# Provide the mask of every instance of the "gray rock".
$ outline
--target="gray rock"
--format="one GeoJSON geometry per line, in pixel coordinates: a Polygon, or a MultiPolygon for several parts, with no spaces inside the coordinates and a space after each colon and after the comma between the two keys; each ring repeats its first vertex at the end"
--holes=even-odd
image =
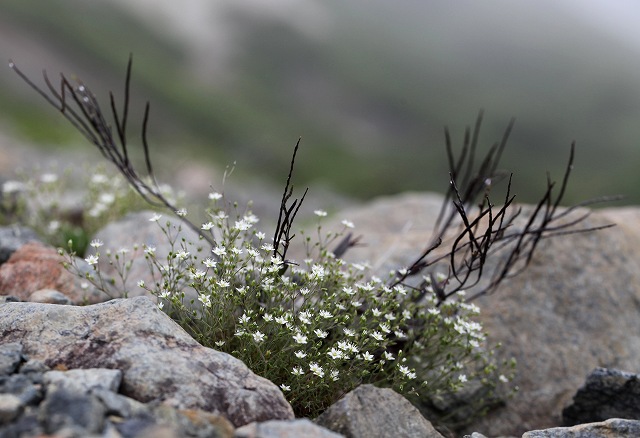
{"type": "Polygon", "coordinates": [[[40,242],[41,240],[35,232],[29,228],[17,225],[13,225],[11,226],[6,226],[0,227],[0,264],[6,262],[15,251],[27,242],[35,241],[40,242]]]}
{"type": "Polygon", "coordinates": [[[122,380],[122,372],[119,370],[95,368],[97,369],[74,369],[66,371],[60,371],[54,370],[45,372],[43,378],[44,385],[53,385],[59,388],[72,392],[87,392],[92,389],[105,389],[110,391],[117,392],[122,380]]]}
{"type": "Polygon", "coordinates": [[[640,436],[640,421],[635,420],[617,419],[610,419],[603,422],[584,424],[571,427],[562,427],[530,431],[523,434],[521,438],[636,438],[640,436]]]}
{"type": "Polygon", "coordinates": [[[0,345],[0,376],[13,374],[17,370],[23,358],[22,353],[23,349],[21,344],[16,342],[12,342],[10,343],[4,343],[0,345]]]}
{"type": "MultiPolygon", "coordinates": [[[[164,214],[157,224],[148,220],[157,213],[152,211],[142,211],[129,214],[121,220],[111,223],[95,234],[94,239],[100,240],[104,245],[97,249],[89,248],[88,253],[100,252],[101,256],[98,265],[103,276],[119,279],[119,275],[115,266],[109,263],[106,255],[109,250],[113,255],[122,249],[129,250],[124,256],[131,264],[126,285],[128,297],[148,295],[155,301],[157,299],[136,284],[141,280],[150,286],[160,279],[158,273],[154,276],[150,271],[148,263],[145,258],[144,247],[146,246],[155,248],[155,257],[162,264],[166,264],[166,259],[171,251],[175,252],[181,249],[181,239],[196,245],[200,242],[199,235],[182,223],[180,233],[173,231],[177,245],[173,248],[170,241],[161,228],[168,220],[173,224],[180,225],[179,221],[174,217],[164,214]]],[[[121,282],[117,280],[114,289],[109,293],[112,298],[122,297],[121,282]]],[[[188,295],[195,298],[195,292],[188,295]]],[[[191,290],[186,288],[185,293],[191,290]]],[[[196,249],[190,249],[191,253],[196,249]]]]}
{"type": "MultiPolygon", "coordinates": [[[[540,241],[537,252],[526,270],[517,277],[507,280],[493,294],[474,301],[483,310],[479,320],[488,332],[490,343],[502,342],[503,347],[497,351],[497,360],[515,357],[519,372],[514,382],[521,390],[502,407],[468,426],[466,433],[480,429],[489,436],[519,435],[528,430],[552,427],[561,424],[560,412],[568,404],[587,373],[597,366],[634,370],[640,362],[640,295],[640,260],[637,249],[640,245],[640,207],[596,209],[581,226],[590,227],[616,223],[616,227],[592,233],[568,235],[540,241]]],[[[363,236],[362,245],[349,250],[347,258],[354,261],[368,260],[381,277],[391,269],[406,266],[427,246],[442,198],[437,195],[426,194],[408,194],[378,199],[360,208],[342,211],[336,215],[337,221],[328,223],[325,229],[339,229],[339,220],[345,218],[355,222],[354,234],[363,236]]],[[[531,207],[523,206],[525,214],[531,207]]]]}
{"type": "Polygon", "coordinates": [[[13,420],[18,417],[22,410],[24,406],[20,399],[16,396],[12,394],[0,394],[0,425],[5,424],[13,420]]]}
{"type": "Polygon", "coordinates": [[[349,438],[403,437],[428,438],[442,438],[441,434],[430,424],[410,402],[392,390],[385,388],[378,388],[372,385],[362,385],[349,393],[343,398],[331,406],[315,420],[319,424],[329,429],[342,434],[349,438]]]}
{"type": "Polygon", "coordinates": [[[40,407],[38,418],[46,433],[53,434],[65,428],[76,429],[85,433],[97,433],[101,431],[103,427],[106,410],[105,406],[95,397],[90,394],[83,394],[68,390],[64,388],[52,388],[47,391],[45,399],[40,407]]]}
{"type": "Polygon", "coordinates": [[[640,379],[638,375],[616,370],[597,368],[588,375],[585,383],[578,391],[574,397],[572,404],[563,410],[563,425],[572,426],[577,424],[603,421],[612,418],[619,418],[640,420],[640,379]]]}
{"type": "Polygon", "coordinates": [[[32,358],[42,360],[49,367],[65,367],[69,369],[103,367],[122,370],[123,375],[122,394],[142,402],[161,401],[165,404],[181,409],[199,409],[227,417],[236,427],[255,421],[293,418],[293,411],[276,385],[254,374],[240,361],[226,354],[201,346],[145,296],[130,299],[121,299],[85,307],[61,306],[33,303],[10,303],[3,305],[0,315],[0,331],[7,342],[18,341],[22,343],[25,353],[32,358]]]}
{"type": "Polygon", "coordinates": [[[33,302],[46,303],[53,304],[68,305],[72,304],[71,299],[57,290],[49,289],[41,289],[32,293],[29,297],[28,301],[33,302]]]}
{"type": "MultiPolygon", "coordinates": [[[[312,438],[338,438],[343,437],[343,435],[333,432],[312,422],[307,419],[299,419],[290,421],[274,420],[258,423],[251,423],[235,430],[234,438],[295,438],[299,437],[312,438]]],[[[393,435],[399,437],[401,435],[393,435]]]]}

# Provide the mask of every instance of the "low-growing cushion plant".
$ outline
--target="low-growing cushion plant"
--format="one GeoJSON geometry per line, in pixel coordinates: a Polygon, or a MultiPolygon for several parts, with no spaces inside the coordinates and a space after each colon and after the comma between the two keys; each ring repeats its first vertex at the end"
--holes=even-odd
{"type": "MultiPolygon", "coordinates": [[[[136,284],[158,297],[158,305],[202,344],[232,354],[246,363],[255,372],[279,385],[299,416],[316,416],[346,393],[364,382],[387,386],[433,405],[472,382],[481,388],[471,404],[478,413],[495,401],[493,389],[510,380],[512,369],[506,364],[496,363],[481,326],[474,319],[480,309],[471,302],[526,267],[541,239],[567,233],[594,230],[578,227],[588,212],[573,220],[563,220],[577,208],[559,209],[572,166],[574,146],[557,197],[551,180],[537,205],[515,226],[522,211],[514,205],[510,177],[498,207],[489,197],[512,122],[501,141],[487,151],[481,161],[476,159],[481,116],[472,130],[468,128],[461,153],[455,157],[449,133],[445,133],[451,180],[432,240],[424,242],[424,249],[409,266],[400,267],[388,273],[372,272],[366,263],[347,263],[342,256],[362,238],[353,236],[353,224],[345,219],[342,232],[324,232],[321,224],[326,212],[316,210],[319,221],[316,239],[302,235],[307,254],[301,261],[287,258],[294,233],[294,221],[307,192],[297,199],[293,195],[293,174],[300,141],[296,144],[285,184],[275,230],[268,234],[260,228],[259,218],[218,193],[210,193],[204,223],[190,222],[187,213],[161,191],[153,171],[146,134],[149,109],[147,104],[142,129],[145,174],[141,176],[129,157],[126,128],[132,60],[127,67],[123,111],[118,111],[112,94],[110,105],[116,130],[109,125],[95,96],[82,82],[71,83],[63,74],[57,90],[44,74],[48,93],[38,87],[12,64],[15,71],[78,129],[112,163],[144,200],[176,217],[171,221],[159,213],[150,218],[163,229],[173,249],[165,259],[156,258],[154,247],[143,248],[156,282],[136,284]],[[181,226],[198,232],[200,239],[193,243],[178,238],[181,226]],[[187,298],[186,287],[194,289],[197,297],[187,298]]],[[[97,263],[99,252],[86,258],[96,269],[87,279],[103,285],[97,263]]],[[[120,254],[124,281],[127,267],[125,250],[120,254]]],[[[91,242],[98,250],[102,242],[91,242]]]]}

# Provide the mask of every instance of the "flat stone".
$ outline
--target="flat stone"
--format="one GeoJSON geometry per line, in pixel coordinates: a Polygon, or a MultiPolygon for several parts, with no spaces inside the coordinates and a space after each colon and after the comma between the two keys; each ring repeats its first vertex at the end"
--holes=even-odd
{"type": "MultiPolygon", "coordinates": [[[[283,421],[274,420],[258,423],[251,423],[235,430],[234,438],[292,438],[296,437],[315,438],[337,438],[344,437],[344,435],[338,434],[316,424],[307,419],[297,419],[299,420],[283,421]]],[[[394,435],[399,437],[400,435],[394,435]]]]}
{"type": "Polygon", "coordinates": [[[99,368],[95,369],[73,369],[66,371],[58,371],[54,370],[45,372],[43,378],[44,385],[53,385],[59,388],[74,392],[87,392],[92,389],[105,389],[110,391],[117,392],[120,386],[122,379],[122,371],[115,369],[106,369],[99,368]]]}
{"type": "Polygon", "coordinates": [[[411,403],[399,394],[389,388],[378,388],[372,385],[366,384],[358,387],[330,407],[315,420],[320,425],[351,438],[384,438],[389,436],[424,438],[443,438],[441,434],[431,425],[411,403]]]}
{"type": "Polygon", "coordinates": [[[522,436],[522,438],[636,438],[640,436],[640,421],[636,420],[614,419],[601,422],[584,424],[571,427],[561,427],[542,430],[537,430],[526,432],[522,436]]]}

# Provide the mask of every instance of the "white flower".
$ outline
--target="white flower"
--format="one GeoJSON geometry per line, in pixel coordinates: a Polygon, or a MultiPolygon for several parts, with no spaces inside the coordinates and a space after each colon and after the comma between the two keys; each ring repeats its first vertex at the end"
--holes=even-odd
{"type": "Polygon", "coordinates": [[[217,263],[212,259],[210,258],[208,258],[202,261],[202,262],[205,266],[209,268],[213,268],[215,267],[217,263]]]}
{"type": "Polygon", "coordinates": [[[385,333],[390,333],[390,329],[389,324],[385,323],[380,323],[379,326],[381,330],[385,333]]]}
{"type": "Polygon", "coordinates": [[[351,329],[345,328],[343,328],[343,330],[344,334],[348,337],[352,337],[355,336],[355,331],[351,329]]]}
{"type": "Polygon", "coordinates": [[[294,354],[297,358],[301,359],[307,356],[307,354],[301,350],[299,350],[294,353],[294,354]]]}
{"type": "Polygon", "coordinates": [[[312,277],[313,277],[317,279],[322,279],[325,275],[325,269],[320,265],[316,264],[312,266],[312,274],[311,272],[312,277]]]}
{"type": "Polygon", "coordinates": [[[261,232],[257,232],[256,235],[256,236],[259,240],[263,240],[266,236],[265,233],[261,232]]]}
{"type": "Polygon", "coordinates": [[[298,317],[302,323],[309,325],[312,321],[311,322],[311,317],[310,313],[306,311],[303,311],[298,314],[298,317]]]}
{"type": "Polygon", "coordinates": [[[98,255],[91,255],[84,259],[90,265],[94,265],[98,263],[99,257],[98,255]]]}
{"type": "Polygon", "coordinates": [[[292,374],[295,375],[301,376],[304,375],[304,372],[302,368],[300,367],[293,367],[292,374]]]}
{"type": "Polygon", "coordinates": [[[315,209],[314,214],[319,217],[323,217],[327,216],[327,212],[323,210],[316,210],[315,209]]]}
{"type": "Polygon", "coordinates": [[[308,288],[302,288],[301,290],[300,288],[300,293],[304,296],[305,296],[310,292],[308,288]]]}
{"type": "Polygon", "coordinates": [[[180,217],[185,217],[187,214],[187,210],[185,208],[181,208],[174,213],[180,217]]]}
{"type": "Polygon", "coordinates": [[[268,322],[273,320],[272,314],[271,316],[269,313],[265,313],[263,316],[263,319],[268,322]]]}
{"type": "Polygon", "coordinates": [[[346,294],[351,296],[351,295],[355,294],[355,292],[352,287],[346,286],[342,289],[346,294]]]}
{"type": "Polygon", "coordinates": [[[48,226],[48,232],[52,234],[58,230],[60,226],[60,222],[56,220],[54,220],[50,222],[48,226]]]}
{"type": "Polygon", "coordinates": [[[156,213],[148,220],[152,222],[157,222],[162,216],[163,215],[159,214],[156,213]]]}
{"type": "Polygon", "coordinates": [[[458,379],[460,383],[466,383],[467,381],[467,376],[464,374],[462,374],[458,376],[458,379]]]}
{"type": "Polygon", "coordinates": [[[212,250],[213,253],[220,257],[226,255],[226,249],[223,247],[219,247],[219,246],[213,249],[212,250]]]}
{"type": "Polygon", "coordinates": [[[311,372],[319,377],[323,377],[324,376],[324,372],[321,366],[314,362],[312,362],[309,367],[311,372]]]}
{"type": "Polygon", "coordinates": [[[218,347],[222,347],[225,343],[225,341],[221,340],[219,341],[215,341],[214,344],[218,347]]]}
{"type": "Polygon", "coordinates": [[[139,280],[137,284],[139,286],[137,287],[143,288],[145,287],[145,283],[144,280],[139,280]]]}
{"type": "Polygon", "coordinates": [[[40,179],[41,182],[47,184],[56,182],[58,180],[58,176],[56,174],[50,173],[45,173],[47,174],[43,174],[40,179]]]}
{"type": "Polygon", "coordinates": [[[211,200],[218,200],[222,198],[223,196],[223,195],[217,192],[212,192],[208,194],[208,199],[211,200]]]}
{"type": "Polygon", "coordinates": [[[393,313],[388,313],[383,317],[388,321],[392,321],[396,319],[395,315],[391,314],[393,313]]]}
{"type": "Polygon", "coordinates": [[[321,329],[315,329],[314,332],[315,333],[317,337],[321,338],[325,338],[328,336],[328,332],[320,330],[321,329]]]}
{"type": "Polygon", "coordinates": [[[90,246],[92,246],[94,248],[98,248],[102,246],[103,244],[103,242],[97,239],[95,239],[91,241],[90,246]]]}
{"type": "Polygon", "coordinates": [[[384,337],[380,332],[376,331],[375,331],[371,333],[370,336],[379,341],[381,341],[385,338],[384,337]]]}
{"type": "Polygon", "coordinates": [[[214,227],[214,224],[212,222],[208,222],[204,224],[202,224],[201,229],[206,231],[209,230],[214,227]]]}
{"type": "Polygon", "coordinates": [[[373,308],[371,311],[373,315],[373,316],[377,317],[381,315],[381,311],[377,308],[373,308]]]}
{"type": "Polygon", "coordinates": [[[99,202],[107,205],[111,205],[115,200],[115,196],[111,193],[102,193],[99,197],[99,202]]]}
{"type": "Polygon", "coordinates": [[[364,360],[367,361],[372,361],[374,358],[374,356],[367,351],[362,354],[364,360]]]}
{"type": "Polygon", "coordinates": [[[199,280],[203,278],[206,274],[204,271],[200,270],[197,270],[191,274],[192,279],[199,280]]]}
{"type": "Polygon", "coordinates": [[[339,371],[337,370],[333,370],[330,372],[330,376],[333,381],[337,381],[338,379],[339,371]]]}
{"type": "Polygon", "coordinates": [[[287,323],[287,319],[285,317],[281,316],[280,317],[276,317],[275,320],[276,323],[283,325],[287,323]]]}
{"type": "Polygon", "coordinates": [[[216,283],[219,287],[224,288],[228,287],[230,286],[230,282],[223,279],[221,279],[216,282],[216,283]]]}
{"type": "Polygon", "coordinates": [[[108,180],[108,178],[103,174],[95,174],[91,177],[90,181],[95,184],[103,184],[107,182],[108,180]]]}
{"type": "Polygon", "coordinates": [[[280,387],[282,391],[287,392],[285,391],[290,391],[291,389],[291,387],[287,385],[283,384],[281,384],[280,387]]]}
{"type": "Polygon", "coordinates": [[[203,294],[199,294],[198,299],[203,305],[205,307],[209,308],[213,305],[212,304],[210,300],[210,296],[208,295],[203,294]]]}
{"type": "Polygon", "coordinates": [[[252,334],[253,338],[256,343],[260,343],[265,339],[265,335],[259,331],[256,332],[252,334]]]}
{"type": "Polygon", "coordinates": [[[296,343],[301,344],[306,344],[307,342],[307,336],[302,335],[299,331],[298,333],[294,334],[293,338],[296,343]]]}
{"type": "Polygon", "coordinates": [[[329,312],[325,310],[321,310],[320,309],[319,314],[322,318],[328,319],[333,317],[333,315],[329,312]]]}
{"type": "Polygon", "coordinates": [[[244,313],[243,314],[239,319],[239,323],[241,324],[245,324],[249,322],[250,321],[250,317],[244,313]]]}
{"type": "Polygon", "coordinates": [[[156,249],[157,248],[153,247],[146,246],[144,252],[149,255],[152,256],[155,254],[156,249]]]}
{"type": "Polygon", "coordinates": [[[351,305],[357,308],[361,306],[362,304],[363,303],[355,300],[351,302],[351,305]]]}
{"type": "Polygon", "coordinates": [[[505,376],[502,374],[501,374],[498,379],[502,382],[504,383],[508,383],[509,381],[509,379],[505,376]]]}
{"type": "Polygon", "coordinates": [[[350,228],[354,228],[354,226],[353,222],[349,221],[345,219],[346,220],[342,220],[341,222],[345,227],[350,228]]]}
{"type": "Polygon", "coordinates": [[[343,358],[344,356],[344,352],[334,347],[326,354],[329,356],[334,360],[343,358]]]}
{"type": "Polygon", "coordinates": [[[275,251],[274,250],[274,248],[272,244],[266,243],[261,246],[261,249],[267,252],[275,251]]]}
{"type": "Polygon", "coordinates": [[[189,252],[182,250],[175,254],[175,257],[181,260],[185,260],[190,254],[189,252]]]}
{"type": "Polygon", "coordinates": [[[158,309],[162,310],[163,306],[164,308],[164,303],[163,301],[159,301],[157,304],[158,309]]]}
{"type": "Polygon", "coordinates": [[[22,183],[17,181],[9,180],[11,181],[7,181],[2,185],[2,189],[3,193],[7,194],[16,193],[21,191],[25,189],[25,184],[22,183]]]}
{"type": "Polygon", "coordinates": [[[386,350],[383,354],[385,360],[393,361],[394,360],[394,356],[390,353],[387,351],[386,350]]]}
{"type": "Polygon", "coordinates": [[[238,230],[239,231],[245,231],[251,228],[252,224],[249,222],[243,219],[244,220],[237,221],[235,222],[234,229],[238,230]]]}

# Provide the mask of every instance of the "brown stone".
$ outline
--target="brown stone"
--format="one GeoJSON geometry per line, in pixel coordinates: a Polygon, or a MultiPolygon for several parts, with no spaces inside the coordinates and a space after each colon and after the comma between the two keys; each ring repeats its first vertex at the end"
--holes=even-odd
{"type": "MultiPolygon", "coordinates": [[[[25,244],[14,252],[7,262],[0,266],[0,295],[12,295],[17,297],[22,301],[29,301],[32,294],[37,291],[44,289],[51,289],[56,290],[68,297],[73,304],[90,304],[104,301],[110,298],[96,290],[86,281],[67,271],[63,265],[64,258],[58,254],[57,250],[37,242],[31,242],[25,244]]],[[[78,259],[80,265],[84,264],[84,260],[78,259]]]]}

